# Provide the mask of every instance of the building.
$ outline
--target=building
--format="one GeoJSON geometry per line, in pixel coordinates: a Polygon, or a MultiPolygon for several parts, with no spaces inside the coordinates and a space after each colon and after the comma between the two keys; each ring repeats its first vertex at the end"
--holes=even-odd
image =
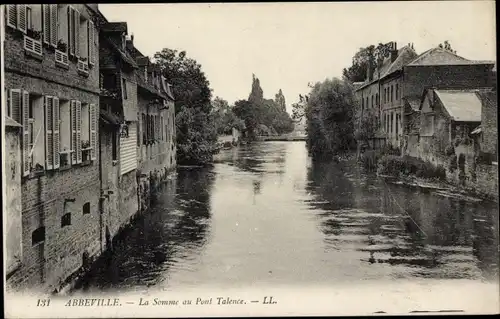
{"type": "Polygon", "coordinates": [[[376,131],[373,137],[371,146],[377,148],[382,146],[387,143],[392,145],[398,147],[402,131],[402,83],[403,75],[402,71],[403,67],[417,57],[412,44],[407,45],[398,50],[396,42],[392,42],[386,45],[390,48],[387,57],[381,60],[374,70],[368,68],[367,73],[367,77],[363,85],[356,83],[355,88],[355,94],[361,107],[361,113],[360,117],[367,113],[374,119],[376,131]]]}
{"type": "MultiPolygon", "coordinates": [[[[9,238],[10,245],[21,248],[17,256],[21,264],[7,275],[8,285],[22,289],[28,287],[32,289],[57,290],[69,276],[85,267],[101,252],[99,200],[99,156],[97,112],[99,108],[99,60],[97,56],[99,39],[98,5],[73,4],[5,5],[6,21],[4,51],[6,115],[23,127],[18,133],[20,152],[11,149],[8,154],[11,164],[20,153],[20,165],[13,169],[10,178],[14,183],[20,182],[21,210],[17,204],[10,213],[20,214],[22,229],[20,236],[9,238]]],[[[16,219],[14,219],[15,229],[19,231],[16,219]]],[[[15,197],[6,202],[18,201],[15,197]]]]}
{"type": "Polygon", "coordinates": [[[158,64],[153,63],[134,46],[134,38],[132,35],[126,42],[126,51],[136,62],[138,67],[135,71],[135,81],[137,85],[137,115],[136,132],[137,161],[139,196],[139,210],[143,211],[148,208],[152,193],[162,182],[166,180],[169,174],[176,166],[176,148],[174,99],[171,86],[163,75],[163,71],[158,64]]]}
{"type": "Polygon", "coordinates": [[[361,113],[371,113],[377,124],[377,130],[373,138],[373,146],[377,147],[386,143],[401,149],[403,154],[407,154],[407,144],[415,142],[416,137],[414,123],[418,122],[418,114],[421,96],[424,89],[432,87],[455,89],[482,88],[491,87],[494,78],[491,73],[494,63],[490,61],[472,61],[459,56],[448,48],[436,47],[417,55],[411,43],[398,50],[395,41],[389,44],[389,56],[382,61],[374,71],[367,69],[367,78],[363,86],[358,84],[355,93],[361,107],[361,113]]]}
{"type": "Polygon", "coordinates": [[[102,152],[100,169],[102,189],[103,222],[106,226],[104,237],[109,239],[114,237],[119,231],[137,212],[139,208],[138,190],[136,177],[138,160],[136,143],[137,137],[137,86],[135,78],[135,71],[138,67],[133,58],[126,51],[127,24],[123,22],[107,22],[102,25],[100,32],[100,48],[99,52],[101,85],[100,108],[102,132],[100,136],[100,143],[102,152]]]}

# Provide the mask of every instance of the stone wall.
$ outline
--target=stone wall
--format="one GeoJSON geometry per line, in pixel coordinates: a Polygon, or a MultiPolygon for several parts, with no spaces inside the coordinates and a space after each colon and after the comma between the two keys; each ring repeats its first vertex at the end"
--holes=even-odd
{"type": "Polygon", "coordinates": [[[22,259],[22,217],[21,213],[22,209],[21,194],[21,177],[22,173],[21,168],[21,159],[20,128],[6,126],[4,143],[5,147],[5,156],[3,160],[3,170],[5,179],[5,183],[4,214],[4,219],[5,231],[4,235],[5,241],[5,257],[6,273],[8,275],[19,266],[22,259]]]}

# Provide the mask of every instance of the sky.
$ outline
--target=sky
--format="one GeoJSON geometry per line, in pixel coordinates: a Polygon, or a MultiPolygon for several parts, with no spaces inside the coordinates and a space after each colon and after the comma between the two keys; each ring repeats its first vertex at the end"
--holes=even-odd
{"type": "Polygon", "coordinates": [[[374,44],[396,41],[399,48],[412,42],[417,53],[421,53],[448,40],[458,55],[474,60],[496,60],[495,5],[493,1],[477,1],[355,2],[312,3],[225,3],[212,4],[204,3],[140,4],[100,4],[99,8],[110,22],[128,22],[128,34],[134,34],[134,45],[145,55],[152,56],[163,48],[183,50],[201,64],[213,90],[213,97],[218,96],[232,103],[240,99],[247,99],[250,92],[253,72],[259,79],[266,98],[273,98],[280,88],[286,97],[287,109],[291,113],[291,104],[298,101],[298,95],[309,92],[307,84],[342,76],[342,69],[351,65],[352,57],[359,48],[374,44]]]}

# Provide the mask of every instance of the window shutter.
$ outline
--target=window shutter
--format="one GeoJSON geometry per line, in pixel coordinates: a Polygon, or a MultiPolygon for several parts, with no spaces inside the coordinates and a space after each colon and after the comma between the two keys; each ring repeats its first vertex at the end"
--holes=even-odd
{"type": "Polygon", "coordinates": [[[91,160],[95,160],[96,159],[97,147],[98,147],[97,142],[97,113],[96,115],[97,109],[96,104],[90,104],[89,109],[90,115],[89,113],[90,125],[90,141],[92,149],[91,150],[91,160]]]}
{"type": "Polygon", "coordinates": [[[23,158],[23,176],[29,175],[31,167],[30,153],[29,142],[30,133],[29,130],[29,120],[28,122],[29,114],[29,94],[26,90],[22,92],[22,99],[20,90],[13,90],[12,94],[13,108],[17,108],[22,110],[22,117],[23,133],[22,140],[23,148],[22,152],[23,158]]]}
{"type": "Polygon", "coordinates": [[[78,57],[80,57],[80,13],[76,10],[73,9],[74,17],[74,25],[75,51],[75,55],[78,57]]]}
{"type": "Polygon", "coordinates": [[[81,133],[81,103],[80,101],[76,101],[76,153],[77,164],[82,162],[82,154],[81,133]]]}
{"type": "Polygon", "coordinates": [[[87,19],[88,29],[88,58],[90,65],[94,65],[95,61],[95,44],[94,46],[95,38],[94,40],[95,34],[94,25],[92,21],[88,20],[87,19]]]}
{"type": "Polygon", "coordinates": [[[7,5],[6,11],[7,17],[7,25],[13,28],[17,28],[17,6],[15,5],[7,5]]]}
{"type": "Polygon", "coordinates": [[[8,95],[9,103],[8,107],[10,107],[11,117],[16,121],[19,123],[22,123],[21,112],[22,112],[21,93],[21,92],[18,88],[13,90],[9,90],[8,95]]]}
{"type": "Polygon", "coordinates": [[[54,143],[53,134],[53,129],[54,125],[53,116],[54,111],[53,108],[53,97],[49,96],[45,96],[45,151],[46,169],[50,170],[53,169],[54,155],[54,151],[53,147],[54,143]]]}
{"type": "Polygon", "coordinates": [[[54,140],[53,149],[53,154],[54,162],[53,160],[54,165],[53,168],[56,169],[60,167],[60,153],[59,155],[60,149],[60,115],[59,100],[56,96],[53,99],[53,142],[54,140]]]}
{"type": "Polygon", "coordinates": [[[27,24],[26,5],[17,5],[18,25],[18,29],[24,33],[26,33],[27,29],[27,24]]]}
{"type": "Polygon", "coordinates": [[[78,151],[77,144],[77,124],[76,101],[71,99],[70,103],[71,123],[71,148],[73,152],[72,153],[72,161],[71,159],[72,164],[76,164],[77,162],[77,149],[78,151]]]}
{"type": "Polygon", "coordinates": [[[57,40],[58,42],[57,35],[57,22],[58,24],[57,17],[57,4],[51,4],[50,7],[50,44],[55,47],[57,46],[57,40]]]}
{"type": "Polygon", "coordinates": [[[50,5],[48,4],[43,4],[42,6],[43,32],[43,41],[45,44],[49,44],[50,40],[50,25],[51,27],[50,18],[51,18],[50,11],[50,5]]]}
{"type": "Polygon", "coordinates": [[[68,23],[68,40],[69,54],[73,56],[75,55],[75,50],[74,31],[74,26],[73,21],[74,23],[74,17],[73,10],[71,6],[69,6],[68,9],[67,13],[68,23]]]}

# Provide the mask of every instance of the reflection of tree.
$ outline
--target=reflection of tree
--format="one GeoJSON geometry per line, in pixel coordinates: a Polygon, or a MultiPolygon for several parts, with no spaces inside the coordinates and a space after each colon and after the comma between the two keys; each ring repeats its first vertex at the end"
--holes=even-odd
{"type": "Polygon", "coordinates": [[[339,165],[331,162],[323,162],[313,160],[307,174],[308,182],[305,189],[313,196],[318,203],[314,205],[324,210],[335,210],[345,208],[352,208],[354,205],[354,198],[353,194],[355,190],[354,186],[350,180],[346,178],[346,177],[339,165]]]}

